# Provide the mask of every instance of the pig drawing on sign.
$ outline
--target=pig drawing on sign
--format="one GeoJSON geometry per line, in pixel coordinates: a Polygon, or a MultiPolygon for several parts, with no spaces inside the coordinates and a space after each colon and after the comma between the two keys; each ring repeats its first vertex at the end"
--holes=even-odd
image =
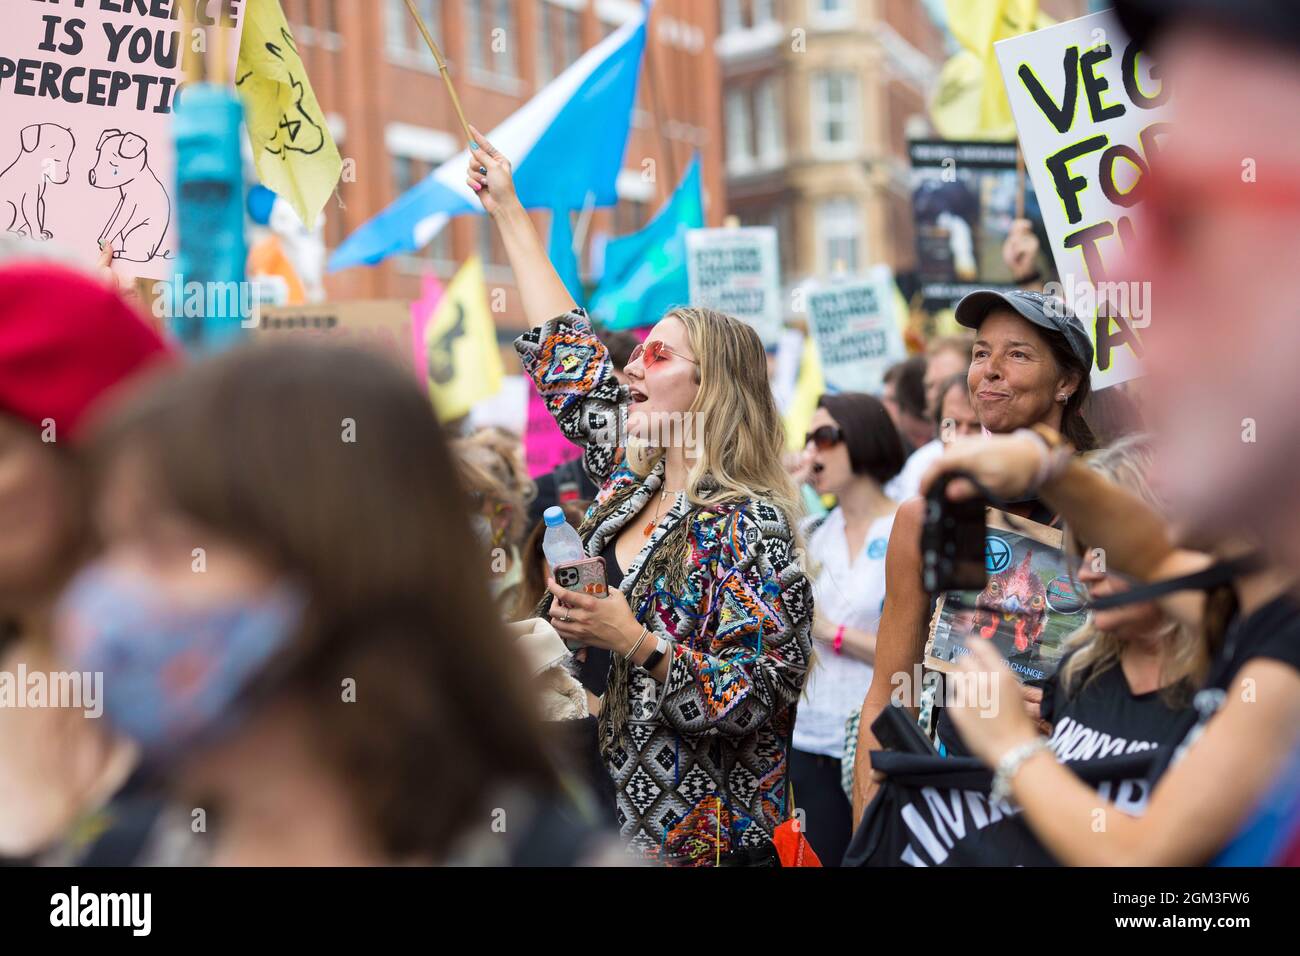
{"type": "Polygon", "coordinates": [[[75,138],[69,129],[53,124],[33,124],[22,129],[20,135],[21,142],[19,155],[0,175],[0,216],[8,213],[7,231],[38,240],[47,240],[54,237],[45,225],[45,192],[48,184],[62,185],[68,181],[70,174],[70,158],[75,149],[75,138]]]}
{"type": "Polygon", "coordinates": [[[119,201],[100,235],[100,243],[112,245],[114,258],[147,263],[158,256],[169,259],[170,253],[161,249],[170,225],[171,202],[167,191],[150,167],[147,141],[136,134],[113,129],[101,133],[97,162],[89,174],[89,182],[94,188],[119,191],[119,201]]]}

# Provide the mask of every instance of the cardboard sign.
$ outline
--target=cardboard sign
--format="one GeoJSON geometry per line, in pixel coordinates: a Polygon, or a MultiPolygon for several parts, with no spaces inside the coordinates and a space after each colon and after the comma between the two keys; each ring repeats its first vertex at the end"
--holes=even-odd
{"type": "MultiPolygon", "coordinates": [[[[916,140],[909,143],[912,171],[913,210],[917,240],[918,275],[925,309],[932,311],[951,308],[961,297],[978,289],[1014,289],[1014,278],[1002,257],[1002,248],[1016,214],[1016,143],[916,140]]],[[[1026,183],[1025,214],[1041,231],[1041,216],[1032,190],[1026,183]]]]}
{"type": "Polygon", "coordinates": [[[885,372],[892,364],[905,358],[906,352],[894,311],[892,274],[887,266],[880,265],[872,268],[866,278],[837,280],[804,286],[809,325],[816,343],[826,386],[832,391],[854,391],[880,393],[885,372]]]}
{"type": "Polygon", "coordinates": [[[779,343],[784,315],[780,286],[777,231],[769,226],[730,229],[693,229],[686,233],[687,261],[690,300],[692,304],[718,310],[740,319],[755,328],[767,349],[775,348],[779,343]]]}
{"type": "Polygon", "coordinates": [[[214,55],[223,49],[229,61],[226,75],[233,80],[245,0],[92,0],[54,4],[36,0],[6,0],[0,74],[0,228],[38,243],[51,240],[94,256],[100,242],[112,245],[119,274],[151,279],[170,278],[178,251],[172,113],[181,92],[184,60],[197,45],[214,55]],[[183,33],[182,7],[194,17],[195,37],[183,33]]]}
{"type": "Polygon", "coordinates": [[[1062,531],[1055,529],[989,508],[985,544],[985,559],[988,582],[982,591],[944,593],[931,620],[925,663],[934,670],[949,671],[966,650],[964,642],[982,639],[991,641],[1021,681],[1041,681],[1054,673],[1064,653],[1064,643],[1087,619],[1083,596],[1075,590],[1062,550],[1062,531]]]}
{"type": "Polygon", "coordinates": [[[408,372],[413,368],[411,307],[409,302],[397,300],[330,302],[314,305],[260,309],[256,335],[288,334],[324,335],[378,351],[393,358],[408,372]]]}
{"type": "Polygon", "coordinates": [[[1141,331],[1149,322],[1150,301],[1144,284],[1117,283],[1109,276],[1134,234],[1133,209],[1140,201],[1139,181],[1147,173],[1168,127],[1165,104],[1170,92],[1150,60],[1125,36],[1113,14],[1104,11],[996,44],[996,53],[1017,125],[1027,170],[1037,191],[1061,286],[1046,290],[1062,297],[1086,323],[1097,347],[1092,385],[1099,389],[1140,375],[1141,331]]]}

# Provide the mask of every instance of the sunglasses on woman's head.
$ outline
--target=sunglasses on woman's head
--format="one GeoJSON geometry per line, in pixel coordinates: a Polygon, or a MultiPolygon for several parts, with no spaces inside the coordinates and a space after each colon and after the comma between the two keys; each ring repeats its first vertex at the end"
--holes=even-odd
{"type": "Polygon", "coordinates": [[[840,427],[826,425],[805,434],[805,444],[814,443],[818,449],[826,450],[835,446],[844,440],[844,432],[840,427]]]}
{"type": "Polygon", "coordinates": [[[632,364],[639,358],[643,358],[644,367],[648,369],[668,355],[672,355],[694,364],[700,364],[695,360],[691,359],[667,347],[662,341],[652,340],[636,346],[629,357],[628,364],[632,364]]]}

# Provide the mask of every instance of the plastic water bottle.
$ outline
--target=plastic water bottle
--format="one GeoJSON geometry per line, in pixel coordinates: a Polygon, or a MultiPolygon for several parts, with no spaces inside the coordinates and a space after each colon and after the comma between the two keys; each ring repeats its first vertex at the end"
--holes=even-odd
{"type": "Polygon", "coordinates": [[[563,509],[558,506],[553,506],[546,509],[543,514],[545,529],[542,546],[545,557],[552,569],[559,565],[582,560],[587,557],[580,538],[576,530],[568,524],[563,509]]]}

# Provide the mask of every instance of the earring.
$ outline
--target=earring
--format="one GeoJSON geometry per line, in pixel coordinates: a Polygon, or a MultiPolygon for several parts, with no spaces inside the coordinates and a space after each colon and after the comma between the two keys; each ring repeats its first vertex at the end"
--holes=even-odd
{"type": "Polygon", "coordinates": [[[1069,395],[1066,393],[1058,394],[1057,399],[1058,403],[1064,403],[1068,401],[1069,395]]]}

